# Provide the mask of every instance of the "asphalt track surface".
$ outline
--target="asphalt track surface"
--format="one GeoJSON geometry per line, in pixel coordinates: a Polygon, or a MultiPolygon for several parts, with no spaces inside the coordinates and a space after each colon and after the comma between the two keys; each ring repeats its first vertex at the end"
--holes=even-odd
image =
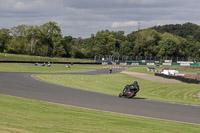
{"type": "MultiPolygon", "coordinates": [[[[178,104],[163,102],[153,101],[145,99],[140,99],[132,98],[134,99],[120,98],[117,96],[96,93],[94,92],[86,91],[68,87],[61,86],[44,82],[43,81],[39,81],[31,77],[32,73],[10,72],[0,72],[0,94],[2,94],[14,96],[31,99],[38,100],[55,103],[80,107],[111,112],[140,116],[173,121],[196,124],[200,124],[200,106],[178,104]]],[[[90,75],[99,74],[108,74],[108,69],[103,69],[91,72],[79,73],[75,74],[86,74],[90,75]]],[[[123,70],[113,70],[113,73],[119,72],[123,70]]]]}

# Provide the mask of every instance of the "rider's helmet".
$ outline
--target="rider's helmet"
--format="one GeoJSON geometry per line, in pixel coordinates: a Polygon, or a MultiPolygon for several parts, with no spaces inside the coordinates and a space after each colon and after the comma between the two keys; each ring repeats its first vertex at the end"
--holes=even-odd
{"type": "Polygon", "coordinates": [[[138,84],[138,82],[136,81],[134,81],[133,84],[138,84]]]}

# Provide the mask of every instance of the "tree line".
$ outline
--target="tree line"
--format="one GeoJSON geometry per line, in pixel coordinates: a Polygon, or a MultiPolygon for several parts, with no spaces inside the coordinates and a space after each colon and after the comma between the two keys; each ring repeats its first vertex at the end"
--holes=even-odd
{"type": "Polygon", "coordinates": [[[183,57],[200,58],[200,27],[197,25],[191,23],[187,23],[182,25],[174,25],[156,26],[151,28],[133,32],[127,35],[124,34],[124,31],[115,31],[103,30],[99,31],[95,34],[91,34],[90,38],[74,38],[71,36],[63,36],[60,27],[54,22],[49,22],[39,26],[20,25],[9,29],[4,28],[0,29],[0,52],[8,53],[21,54],[55,57],[62,57],[85,58],[94,58],[95,55],[103,56],[107,55],[122,56],[151,56],[162,57],[166,56],[171,57],[183,57]]]}

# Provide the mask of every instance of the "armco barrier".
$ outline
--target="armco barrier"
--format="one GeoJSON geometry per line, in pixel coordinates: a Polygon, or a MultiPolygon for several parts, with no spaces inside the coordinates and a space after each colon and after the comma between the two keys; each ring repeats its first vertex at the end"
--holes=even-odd
{"type": "Polygon", "coordinates": [[[147,63],[139,63],[139,65],[147,65],[147,63]]]}
{"type": "Polygon", "coordinates": [[[153,63],[157,66],[159,66],[163,64],[164,63],[153,63]]]}
{"type": "Polygon", "coordinates": [[[180,66],[180,63],[173,63],[170,65],[175,66],[180,66]]]}
{"type": "Polygon", "coordinates": [[[200,84],[200,80],[193,79],[182,77],[184,76],[179,76],[167,75],[159,73],[155,73],[155,76],[159,76],[170,79],[174,79],[179,80],[183,82],[190,83],[200,84]]]}
{"type": "Polygon", "coordinates": [[[132,63],[131,62],[127,62],[127,65],[132,65],[132,63]]]}
{"type": "Polygon", "coordinates": [[[200,64],[190,64],[190,66],[200,66],[200,64]]]}

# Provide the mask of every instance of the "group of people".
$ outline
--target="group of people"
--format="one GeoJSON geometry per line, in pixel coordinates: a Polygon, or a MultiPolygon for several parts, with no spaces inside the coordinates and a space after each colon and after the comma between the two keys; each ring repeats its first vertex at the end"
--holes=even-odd
{"type": "MultiPolygon", "coordinates": [[[[49,63],[48,61],[47,67],[51,67],[50,61],[49,63]]],[[[39,63],[37,62],[36,61],[35,66],[39,66],[39,63]]],[[[41,66],[46,66],[46,65],[45,61],[41,66]]]]}

